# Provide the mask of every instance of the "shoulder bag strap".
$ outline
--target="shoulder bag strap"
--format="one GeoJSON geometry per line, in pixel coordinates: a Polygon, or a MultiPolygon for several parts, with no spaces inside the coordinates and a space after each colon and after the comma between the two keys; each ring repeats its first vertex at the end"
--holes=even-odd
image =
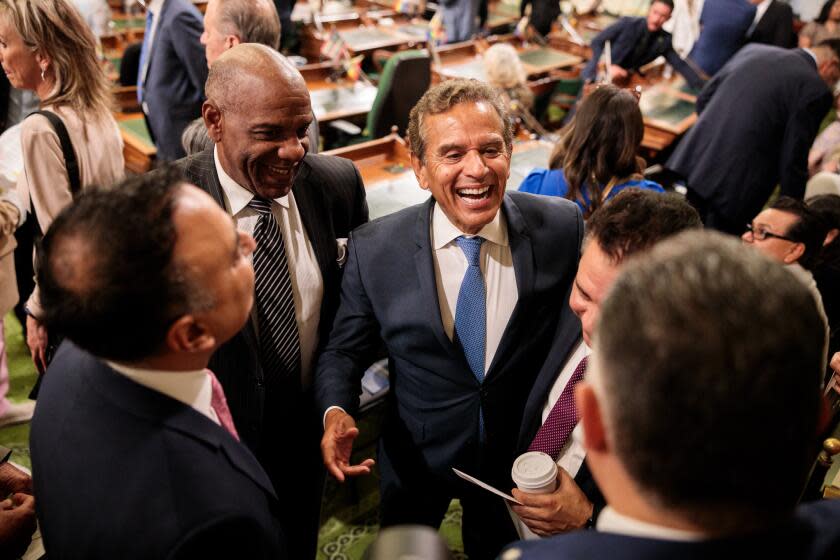
{"type": "Polygon", "coordinates": [[[78,164],[70,137],[66,128],[60,117],[51,111],[40,110],[29,114],[28,116],[38,114],[46,117],[54,129],[59,139],[64,158],[69,180],[71,194],[74,200],[80,194],[81,188],[81,184],[78,164]]]}

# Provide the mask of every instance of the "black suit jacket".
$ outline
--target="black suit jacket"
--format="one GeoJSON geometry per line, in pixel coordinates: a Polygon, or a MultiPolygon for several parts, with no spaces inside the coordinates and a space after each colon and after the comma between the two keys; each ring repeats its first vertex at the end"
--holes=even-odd
{"type": "Polygon", "coordinates": [[[629,536],[593,531],[581,531],[538,541],[519,542],[511,547],[520,549],[521,555],[514,556],[523,560],[575,560],[608,558],[612,560],[668,560],[672,559],[691,560],[742,560],[746,558],[780,558],[806,560],[832,560],[840,557],[840,501],[830,500],[803,505],[798,508],[795,516],[780,525],[755,534],[695,542],[682,542],[629,536]]]}
{"type": "MultiPolygon", "coordinates": [[[[324,286],[319,328],[321,345],[326,340],[338,306],[341,272],[338,262],[338,251],[336,239],[349,237],[350,231],[369,219],[362,180],[355,166],[348,160],[331,156],[307,154],[301,164],[293,188],[294,197],[309,240],[316,255],[324,286]]],[[[289,426],[276,425],[276,430],[266,431],[264,425],[266,392],[256,332],[250,321],[235,337],[220,347],[211,359],[209,367],[217,376],[224,387],[232,414],[240,436],[259,457],[280,448],[281,432],[289,426]]],[[[215,167],[212,148],[201,153],[179,160],[178,164],[189,181],[206,191],[224,208],[224,197],[215,167]]],[[[300,400],[298,395],[287,395],[291,399],[300,400]]]]}
{"type": "MultiPolygon", "coordinates": [[[[554,339],[545,362],[537,375],[527,399],[523,413],[523,418],[518,438],[517,454],[525,453],[542,425],[542,412],[551,390],[565,363],[577,344],[582,341],[581,324],[568,305],[569,293],[567,293],[563,301],[560,317],[554,339]]],[[[574,477],[575,481],[593,505],[593,516],[595,519],[606,504],[605,500],[585,461],[574,477]]]]}
{"type": "Polygon", "coordinates": [[[796,35],[793,30],[793,12],[789,4],[773,0],[766,11],[757,24],[747,42],[772,45],[784,48],[792,48],[796,46],[796,35]]]}
{"type": "Polygon", "coordinates": [[[506,194],[502,208],[507,220],[509,241],[517,283],[518,300],[483,383],[477,383],[459,346],[447,337],[441,320],[430,236],[430,222],[433,200],[378,219],[354,231],[348,247],[348,260],[342,286],[342,300],[328,344],[317,364],[315,386],[320,411],[336,404],[352,414],[357,409],[361,375],[381,337],[388,350],[391,388],[379,455],[384,488],[397,483],[393,473],[415,489],[427,486],[455,496],[463,486],[450,470],[453,466],[510,489],[510,474],[523,408],[531,384],[548,351],[556,327],[562,298],[566,297],[576,271],[583,225],[578,206],[564,199],[514,192],[506,194]],[[484,412],[486,443],[478,444],[479,405],[484,412]]]}
{"type": "Polygon", "coordinates": [[[60,348],[43,381],[31,430],[31,450],[36,510],[49,558],[92,560],[213,557],[274,559],[286,557],[276,515],[279,505],[268,478],[249,450],[208,418],[180,402],[138,384],[111,369],[107,364],[66,341],[60,348]]]}
{"type": "Polygon", "coordinates": [[[787,50],[771,46],[754,44],[743,47],[709,82],[697,97],[698,120],[677,147],[667,163],[668,167],[686,179],[690,189],[732,224],[746,224],[758,213],[776,185],[781,184],[781,194],[802,199],[807,179],[807,156],[822,120],[832,105],[832,94],[819,75],[813,58],[802,49],[787,50]]]}

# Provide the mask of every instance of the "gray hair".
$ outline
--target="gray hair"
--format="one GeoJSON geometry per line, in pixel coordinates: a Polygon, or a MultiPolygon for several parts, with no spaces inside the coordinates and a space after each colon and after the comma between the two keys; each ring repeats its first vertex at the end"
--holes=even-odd
{"type": "Polygon", "coordinates": [[[275,49],[279,47],[281,32],[280,21],[274,3],[270,0],[217,0],[219,4],[219,25],[229,34],[237,35],[242,43],[256,43],[265,45],[275,49]]]}

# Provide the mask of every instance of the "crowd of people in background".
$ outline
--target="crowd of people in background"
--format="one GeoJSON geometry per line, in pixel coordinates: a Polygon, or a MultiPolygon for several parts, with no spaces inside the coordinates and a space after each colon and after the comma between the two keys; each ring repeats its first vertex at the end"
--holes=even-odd
{"type": "MultiPolygon", "coordinates": [[[[292,6],[288,0],[209,0],[204,16],[188,0],[148,0],[137,68],[137,100],[157,151],[158,169],[129,178],[98,37],[107,25],[106,2],[72,0],[0,0],[0,154],[20,161],[16,182],[0,160],[0,314],[15,310],[40,377],[28,404],[8,402],[9,374],[0,320],[0,427],[31,419],[32,478],[0,457],[0,553],[22,556],[38,523],[47,556],[59,558],[315,558],[325,477],[342,481],[379,472],[380,525],[440,525],[452,499],[461,501],[463,549],[470,559],[550,558],[587,552],[629,558],[785,555],[813,559],[840,555],[840,502],[799,503],[820,443],[837,425],[840,363],[840,121],[825,125],[840,77],[840,0],[826,2],[815,20],[801,25],[790,6],[778,0],[653,1],[606,28],[591,41],[593,57],[581,70],[582,89],[543,169],[532,169],[516,192],[507,187],[517,126],[538,104],[514,47],[496,43],[483,56],[487,80],[447,79],[426,91],[412,110],[406,132],[412,170],[428,201],[370,221],[363,178],[351,160],[317,153],[320,139],[307,84],[289,56],[292,6]],[[640,150],[645,130],[638,91],[624,86],[661,56],[697,94],[697,121],[666,157],[658,181],[650,180],[640,150]],[[372,362],[386,357],[389,380],[377,457],[358,457],[361,378],[372,362]],[[511,474],[525,457],[546,457],[552,469],[542,492],[531,492],[511,474]],[[514,497],[509,502],[454,475],[455,467],[514,497]],[[690,42],[675,34],[697,28],[690,42]]],[[[443,0],[439,7],[448,42],[467,40],[480,32],[479,0],[443,0]]],[[[522,2],[533,32],[546,36],[560,13],[559,2],[522,2]]]]}

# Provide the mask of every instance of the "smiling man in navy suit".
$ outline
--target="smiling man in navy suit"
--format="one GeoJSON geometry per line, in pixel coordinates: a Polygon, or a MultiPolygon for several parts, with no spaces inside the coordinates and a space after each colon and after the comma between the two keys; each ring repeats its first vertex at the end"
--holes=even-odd
{"type": "Polygon", "coordinates": [[[382,339],[389,355],[391,387],[379,453],[382,525],[414,523],[438,526],[452,498],[462,499],[464,547],[471,559],[492,558],[515,534],[502,501],[459,480],[450,469],[456,467],[505,489],[510,487],[510,469],[525,400],[535,375],[545,358],[558,321],[560,303],[568,294],[577,265],[583,222],[575,204],[563,199],[505,192],[512,147],[512,130],[498,95],[485,83],[454,79],[429,90],[413,109],[409,126],[412,165],[421,187],[433,194],[428,201],[355,229],[350,238],[339,310],[325,350],[316,367],[316,396],[326,419],[322,450],[328,470],[338,479],[369,472],[372,460],[350,465],[351,444],[358,433],[352,416],[357,410],[361,374],[382,339]]]}
{"type": "Polygon", "coordinates": [[[686,232],[663,242],[643,258],[627,264],[604,302],[586,379],[575,388],[587,463],[610,505],[600,514],[595,531],[581,531],[537,542],[519,543],[501,555],[501,559],[608,558],[618,560],[639,558],[722,559],[761,558],[834,559],[840,555],[840,501],[827,501],[795,508],[809,472],[824,419],[820,413],[825,331],[813,298],[806,286],[777,263],[716,232],[686,232]]]}
{"type": "Polygon", "coordinates": [[[30,434],[37,513],[49,557],[66,559],[231,558],[286,558],[277,513],[280,507],[269,478],[246,447],[240,443],[220,384],[206,367],[213,352],[242,328],[254,301],[254,272],[248,258],[255,246],[252,236],[237,231],[231,218],[205,193],[170,172],[129,180],[114,190],[88,193],[58,216],[44,240],[39,280],[43,282],[42,298],[51,307],[44,321],[67,336],[45,376],[30,434]]]}

